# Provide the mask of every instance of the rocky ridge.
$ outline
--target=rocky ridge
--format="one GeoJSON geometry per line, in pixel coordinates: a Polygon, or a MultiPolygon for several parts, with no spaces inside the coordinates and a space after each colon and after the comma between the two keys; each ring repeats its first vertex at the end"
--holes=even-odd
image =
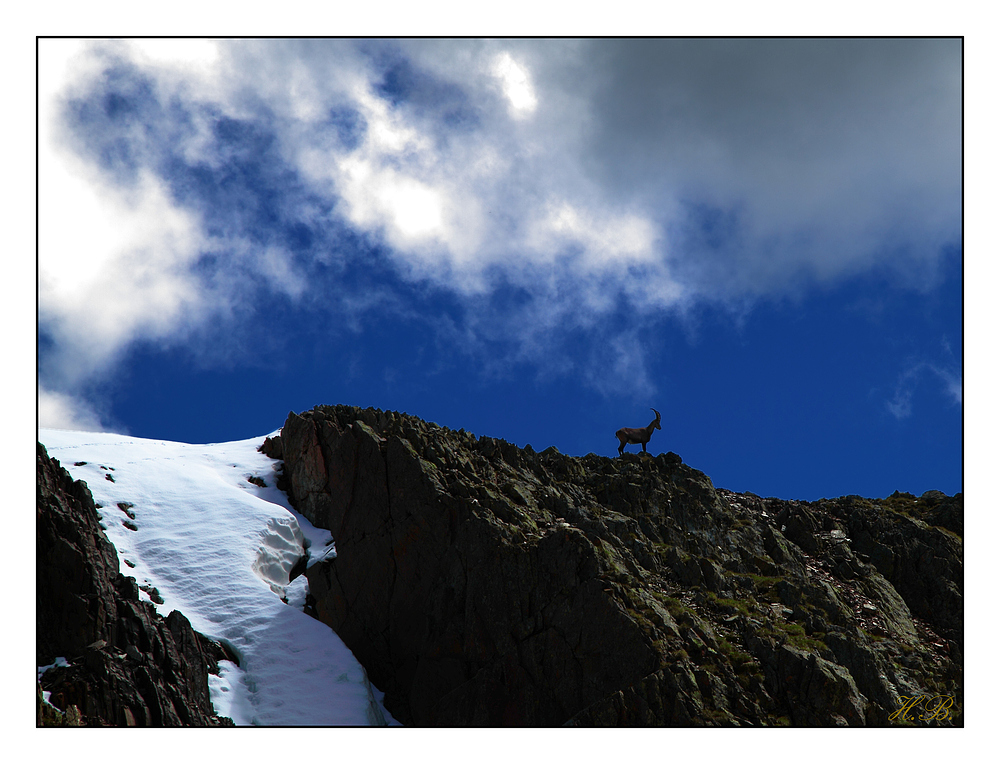
{"type": "Polygon", "coordinates": [[[101,528],[98,508],[85,482],[76,480],[38,443],[37,450],[36,557],[36,666],[49,668],[39,678],[36,688],[37,726],[232,726],[232,720],[215,715],[208,690],[208,673],[218,673],[218,660],[237,660],[223,647],[193,630],[185,615],[175,610],[163,619],[149,602],[141,601],[136,580],[118,573],[117,553],[101,528]]]}
{"type": "Polygon", "coordinates": [[[571,457],[440,427],[405,414],[344,406],[320,406],[301,415],[290,413],[279,436],[267,439],[260,450],[284,462],[283,487],[299,512],[334,535],[338,555],[306,569],[316,615],[338,633],[385,694],[385,706],[404,723],[422,725],[672,725],[695,726],[962,725],[962,497],[930,492],[919,497],[898,493],[881,501],[852,496],[814,502],[785,501],[722,490],[675,454],[571,457]]]}

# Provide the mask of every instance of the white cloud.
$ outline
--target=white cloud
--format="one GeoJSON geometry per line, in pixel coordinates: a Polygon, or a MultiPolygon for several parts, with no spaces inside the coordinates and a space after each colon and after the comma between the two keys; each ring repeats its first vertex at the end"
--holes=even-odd
{"type": "Polygon", "coordinates": [[[412,179],[403,179],[398,182],[389,184],[380,190],[380,200],[388,210],[395,226],[406,239],[420,240],[432,235],[442,227],[442,201],[440,193],[428,186],[412,179]]]}
{"type": "Polygon", "coordinates": [[[528,241],[539,257],[557,255],[568,246],[581,249],[583,263],[587,270],[600,271],[611,267],[652,262],[657,254],[654,245],[658,237],[656,227],[646,218],[631,214],[609,214],[604,211],[596,213],[578,209],[566,201],[552,202],[529,230],[528,241]]]}
{"type": "MultiPolygon", "coordinates": [[[[105,427],[92,402],[66,391],[108,378],[124,353],[136,340],[164,340],[172,343],[225,304],[225,298],[211,290],[191,271],[201,255],[212,250],[198,214],[177,204],[160,176],[143,166],[129,184],[116,183],[67,144],[59,110],[64,97],[100,77],[104,50],[120,55],[131,47],[114,43],[88,44],[75,41],[41,40],[39,62],[38,225],[38,319],[54,348],[40,357],[39,426],[100,431],[105,427]]],[[[167,77],[175,82],[210,67],[211,58],[185,55],[173,61],[167,77]]],[[[168,45],[153,45],[164,53],[178,52],[168,45]]],[[[141,45],[146,63],[150,51],[141,45]]]]}
{"type": "Polygon", "coordinates": [[[77,397],[51,391],[38,387],[38,427],[81,431],[102,432],[106,430],[100,416],[89,403],[77,397]]]}
{"type": "Polygon", "coordinates": [[[218,43],[214,40],[191,38],[184,39],[146,38],[125,41],[127,45],[133,49],[144,62],[156,66],[178,67],[184,69],[192,69],[202,75],[219,61],[218,43]]]}
{"type": "MultiPolygon", "coordinates": [[[[568,252],[576,278],[607,276],[611,270],[652,262],[656,256],[657,225],[639,210],[625,212],[606,205],[577,171],[568,186],[559,182],[563,171],[548,167],[550,154],[535,133],[513,136],[505,112],[485,113],[473,132],[446,132],[405,108],[395,108],[377,93],[377,75],[369,73],[367,82],[357,81],[339,94],[360,114],[366,128],[357,146],[346,148],[322,140],[324,125],[299,126],[282,136],[289,156],[320,193],[339,199],[341,213],[357,228],[383,237],[406,274],[429,279],[462,294],[479,294],[490,288],[488,273],[498,273],[515,284],[529,284],[568,252]]],[[[503,75],[507,94],[523,108],[537,103],[526,95],[531,83],[525,70],[507,52],[494,56],[487,47],[470,51],[451,67],[437,66],[439,76],[457,75],[471,97],[488,99],[488,77],[503,75]]],[[[313,74],[327,70],[313,61],[313,74]]]]}
{"type": "Polygon", "coordinates": [[[538,102],[529,73],[524,67],[514,60],[509,52],[505,51],[496,57],[493,67],[493,71],[500,81],[505,96],[509,101],[511,115],[517,118],[524,118],[531,115],[537,108],[538,102]]]}
{"type": "Polygon", "coordinates": [[[199,286],[188,270],[201,251],[202,242],[197,222],[189,212],[171,204],[158,178],[144,172],[134,188],[125,190],[106,186],[95,178],[76,175],[50,156],[40,160],[39,178],[45,203],[39,209],[39,319],[66,350],[57,373],[67,381],[77,381],[104,370],[128,344],[140,337],[166,337],[188,322],[196,319],[205,307],[199,286]]]}
{"type": "MultiPolygon", "coordinates": [[[[621,306],[642,317],[683,307],[700,298],[742,301],[881,267],[917,283],[932,270],[942,246],[957,239],[960,208],[956,102],[961,72],[948,45],[852,43],[857,54],[845,61],[833,42],[785,42],[764,56],[761,41],[402,41],[141,41],[62,44],[48,39],[40,47],[39,245],[40,319],[58,347],[46,367],[66,384],[105,372],[134,340],[181,338],[240,299],[248,279],[278,294],[301,300],[329,287],[310,278],[310,261],[352,256],[344,251],[297,252],[245,228],[266,224],[238,198],[205,203],[179,198],[153,159],[165,150],[214,178],[223,192],[232,157],[220,150],[216,127],[224,116],[274,142],[273,162],[311,195],[307,205],[288,213],[311,227],[346,223],[361,236],[384,244],[402,279],[432,282],[476,306],[498,284],[520,290],[529,302],[517,312],[536,327],[590,327],[621,306]],[[127,183],[96,169],[96,157],[77,154],[53,132],[59,97],[101,81],[101,66],[109,60],[132,61],[161,107],[150,138],[140,115],[122,137],[139,145],[138,168],[127,183]],[[209,275],[195,267],[207,253],[215,262],[209,275]],[[354,115],[353,127],[336,123],[336,113],[354,115]]],[[[513,342],[548,363],[545,334],[524,331],[510,318],[476,331],[513,342]]],[[[620,336],[616,364],[625,376],[643,379],[639,345],[620,336]]],[[[944,381],[959,400],[961,387],[944,381]]]]}
{"type": "Polygon", "coordinates": [[[398,249],[405,251],[413,249],[430,239],[441,238],[444,234],[443,205],[442,192],[428,184],[389,168],[375,168],[373,161],[349,156],[339,163],[340,177],[339,189],[348,205],[348,217],[356,226],[372,229],[385,228],[388,241],[398,249]]]}

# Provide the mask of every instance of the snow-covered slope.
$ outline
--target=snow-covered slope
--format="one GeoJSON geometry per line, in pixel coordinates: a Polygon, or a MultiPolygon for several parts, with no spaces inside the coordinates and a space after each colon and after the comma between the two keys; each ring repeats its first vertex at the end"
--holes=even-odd
{"type": "Polygon", "coordinates": [[[307,584],[303,575],[288,585],[288,572],[305,550],[311,561],[336,552],[329,532],[317,529],[290,507],[284,494],[276,488],[275,462],[257,451],[261,438],[227,443],[194,445],[109,434],[42,429],[38,439],[75,479],[85,480],[94,496],[108,536],[118,551],[120,571],[134,578],[162,615],[180,609],[196,630],[231,647],[240,658],[240,666],[222,661],[220,677],[211,677],[210,691],[217,713],[231,717],[237,725],[362,725],[396,723],[381,704],[381,693],[370,684],[364,670],[335,632],[302,612],[307,584]],[[248,481],[260,478],[265,486],[248,481]]]}

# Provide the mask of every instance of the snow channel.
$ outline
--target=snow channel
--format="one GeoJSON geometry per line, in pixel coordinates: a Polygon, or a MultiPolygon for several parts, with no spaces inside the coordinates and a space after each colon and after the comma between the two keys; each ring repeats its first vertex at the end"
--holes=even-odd
{"type": "Polygon", "coordinates": [[[221,662],[219,676],[210,677],[210,693],[217,713],[232,718],[237,725],[313,726],[397,724],[382,704],[382,695],[369,681],[364,669],[332,629],[302,612],[308,587],[304,575],[289,583],[289,573],[305,553],[308,564],[336,554],[329,531],[316,528],[289,506],[286,496],[276,488],[276,462],[256,451],[264,437],[226,443],[196,445],[110,434],[41,429],[38,439],[75,479],[85,480],[93,494],[108,536],[117,549],[121,573],[135,577],[146,600],[154,593],[164,602],[154,605],[163,616],[179,609],[200,632],[233,648],[241,663],[221,662]]]}

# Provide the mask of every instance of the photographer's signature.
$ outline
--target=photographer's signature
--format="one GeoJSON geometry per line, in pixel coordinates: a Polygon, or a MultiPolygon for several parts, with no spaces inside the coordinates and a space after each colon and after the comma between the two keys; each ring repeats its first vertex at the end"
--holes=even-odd
{"type": "Polygon", "coordinates": [[[951,718],[951,710],[954,704],[954,697],[946,695],[915,695],[899,697],[900,708],[889,717],[889,721],[911,721],[915,719],[926,721],[938,720],[943,721],[951,718]]]}

